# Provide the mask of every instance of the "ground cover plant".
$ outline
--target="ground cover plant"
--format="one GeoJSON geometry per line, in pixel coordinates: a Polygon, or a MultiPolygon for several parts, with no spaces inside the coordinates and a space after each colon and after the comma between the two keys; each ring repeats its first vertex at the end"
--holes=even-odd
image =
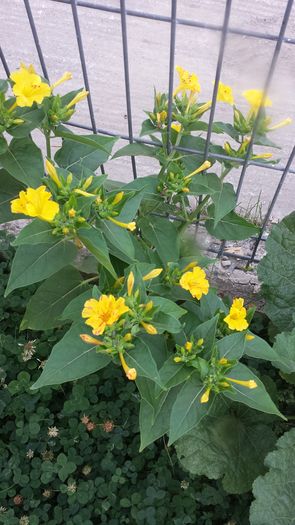
{"type": "MultiPolygon", "coordinates": [[[[214,122],[214,133],[225,137],[224,146],[211,145],[204,161],[205,139],[199,135],[208,128],[202,119],[212,102],[198,102],[200,87],[197,76],[178,67],[179,83],[173,95],[172,115],[168,115],[168,94],[155,93],[154,107],[142,127],[142,135],[148,134],[156,146],[131,144],[116,152],[113,158],[125,155],[149,155],[159,160],[159,173],[124,184],[108,180],[105,173],[97,174],[96,170],[110,158],[116,138],[97,135],[76,135],[64,126],[74,113],[76,105],[88,96],[84,89],[61,96],[54,94],[60,83],[71,80],[69,72],[51,86],[37,74],[33,66],[22,65],[7,80],[1,82],[0,123],[3,134],[0,140],[0,185],[2,222],[23,218],[32,218],[13,242],[16,249],[5,294],[8,298],[16,290],[40,283],[28,302],[20,327],[22,331],[62,329],[58,341],[55,334],[51,352],[31,387],[33,391],[94,376],[123,373],[122,392],[135,382],[139,408],[140,452],[164,435],[168,446],[175,443],[178,456],[184,467],[194,474],[222,480],[224,489],[235,494],[250,490],[254,479],[265,471],[264,458],[274,447],[279,428],[288,428],[285,415],[277,405],[275,384],[268,379],[274,364],[289,381],[293,373],[293,346],[292,319],[286,305],[283,313],[284,323],[280,323],[281,293],[289,305],[291,300],[274,280],[272,249],[279,237],[283,259],[294,246],[294,216],[287,217],[269,239],[270,251],[260,269],[273,322],[288,332],[277,336],[275,343],[253,331],[255,308],[238,296],[231,301],[221,299],[209,281],[205,268],[212,262],[198,251],[190,234],[191,224],[202,220],[209,233],[221,239],[244,239],[260,230],[235,212],[236,198],[233,186],[223,180],[237,164],[235,159],[245,156],[260,104],[265,103],[253,147],[276,147],[267,134],[291,120],[272,125],[266,109],[272,103],[259,89],[244,92],[250,108],[246,116],[239,110],[230,87],[219,83],[218,102],[227,104],[233,115],[233,124],[214,122]],[[36,129],[44,135],[46,159],[30,135],[36,129]],[[51,138],[63,140],[52,159],[51,138]],[[272,278],[262,274],[270,265],[272,278]],[[189,149],[197,149],[201,154],[191,154],[189,149]]],[[[267,163],[272,154],[251,151],[251,157],[267,163]]],[[[284,260],[287,281],[295,281],[292,266],[284,260]]]]}

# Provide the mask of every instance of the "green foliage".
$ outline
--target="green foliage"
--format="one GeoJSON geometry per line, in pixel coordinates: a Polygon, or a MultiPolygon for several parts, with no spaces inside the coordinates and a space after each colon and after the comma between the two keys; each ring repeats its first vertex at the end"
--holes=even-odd
{"type": "Polygon", "coordinates": [[[295,313],[295,212],[293,212],[272,228],[271,232],[266,242],[266,247],[267,253],[260,262],[258,266],[258,275],[262,285],[261,291],[266,302],[264,310],[278,329],[281,331],[287,331],[292,330],[294,323],[293,317],[295,313]]]}
{"type": "Polygon", "coordinates": [[[264,476],[260,476],[254,483],[253,488],[253,492],[255,499],[251,506],[250,519],[251,525],[285,525],[290,524],[294,521],[295,509],[295,488],[294,484],[295,468],[295,428],[281,436],[276,445],[278,449],[269,453],[265,460],[265,465],[269,470],[264,476]]]}
{"type": "MultiPolygon", "coordinates": [[[[0,408],[2,423],[0,431],[1,472],[0,487],[0,523],[4,525],[19,525],[27,517],[30,525],[40,525],[44,523],[51,525],[93,525],[97,523],[155,525],[164,521],[178,525],[194,523],[196,518],[201,525],[215,525],[244,516],[240,525],[247,525],[247,509],[250,497],[229,497],[218,483],[194,479],[179,466],[175,451],[165,448],[165,441],[160,441],[139,455],[138,413],[139,399],[133,383],[127,383],[120,370],[112,367],[75,383],[59,387],[31,390],[30,386],[38,377],[40,364],[49,356],[51,346],[60,339],[60,331],[40,333],[26,333],[16,336],[15,327],[19,323],[27,302],[33,290],[25,289],[14,292],[4,301],[0,301],[1,350],[0,363],[1,369],[0,408]],[[57,427],[57,435],[51,437],[48,430],[57,427]],[[95,426],[87,429],[86,419],[95,426]],[[33,346],[36,352],[27,361],[33,346]]],[[[4,292],[12,254],[5,238],[0,235],[0,291],[4,292]]]]}
{"type": "Polygon", "coordinates": [[[206,417],[196,429],[179,440],[175,445],[180,462],[184,468],[194,475],[205,475],[212,480],[222,478],[223,487],[227,492],[237,494],[249,491],[256,477],[265,472],[264,459],[267,453],[273,449],[276,439],[275,435],[268,425],[270,419],[241,406],[231,405],[218,406],[217,417],[213,414],[206,417]]]}

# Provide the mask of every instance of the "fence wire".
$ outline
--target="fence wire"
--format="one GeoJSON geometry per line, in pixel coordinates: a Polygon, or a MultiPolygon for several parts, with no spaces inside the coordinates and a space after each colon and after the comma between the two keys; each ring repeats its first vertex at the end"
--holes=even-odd
{"type": "MultiPolygon", "coordinates": [[[[229,26],[232,0],[225,0],[224,20],[222,25],[181,18],[177,18],[177,0],[171,0],[171,16],[165,16],[126,8],[125,0],[119,0],[120,7],[114,7],[82,0],[50,0],[51,2],[67,4],[71,7],[82,72],[85,88],[89,93],[87,98],[91,126],[72,122],[68,124],[74,127],[111,136],[116,136],[131,143],[140,143],[159,146],[156,142],[138,137],[133,135],[132,102],[129,69],[128,46],[128,16],[137,17],[170,24],[169,74],[168,83],[168,147],[171,151],[171,134],[173,85],[175,58],[175,48],[177,25],[180,25],[220,32],[221,34],[209,120],[204,151],[180,147],[174,149],[193,154],[203,155],[205,161],[209,157],[219,160],[233,160],[242,166],[236,193],[239,197],[248,167],[251,165],[281,172],[281,177],[265,215],[261,230],[257,237],[253,238],[253,247],[250,255],[236,254],[226,250],[226,256],[246,260],[248,264],[259,261],[256,255],[260,243],[265,240],[265,233],[271,214],[286,178],[289,173],[295,173],[291,166],[295,156],[295,144],[285,165],[270,165],[250,160],[251,150],[269,88],[274,75],[282,45],[295,45],[295,39],[285,35],[294,0],[287,0],[278,35],[246,30],[229,26]],[[209,153],[218,87],[221,75],[226,42],[228,34],[232,34],[267,40],[276,42],[270,66],[264,84],[264,92],[247,149],[245,158],[233,158],[225,155],[209,153]],[[79,19],[79,8],[83,8],[120,14],[121,21],[122,44],[128,131],[128,135],[117,133],[111,130],[98,128],[96,124],[88,75],[87,64],[85,57],[79,19]]],[[[33,14],[29,0],[23,0],[38,56],[44,77],[49,80],[47,68],[38,35],[33,14]]],[[[0,58],[7,77],[11,73],[3,51],[0,46],[0,58]]],[[[218,257],[222,257],[227,244],[223,240],[218,250],[212,248],[208,249],[218,257]]],[[[137,170],[135,157],[131,157],[133,177],[137,179],[137,170]]],[[[104,167],[100,166],[103,174],[104,167]]]]}

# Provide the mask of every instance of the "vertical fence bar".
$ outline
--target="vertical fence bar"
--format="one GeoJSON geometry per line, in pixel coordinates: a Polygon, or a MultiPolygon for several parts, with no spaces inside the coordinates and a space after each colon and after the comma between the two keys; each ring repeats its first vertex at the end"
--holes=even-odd
{"type": "MultiPolygon", "coordinates": [[[[97,135],[97,130],[92,101],[91,93],[90,88],[87,69],[84,51],[80,26],[79,18],[77,8],[77,0],[71,0],[71,5],[74,24],[76,36],[80,59],[84,83],[86,89],[89,93],[87,99],[89,114],[91,122],[93,133],[97,135]]],[[[102,164],[100,168],[102,174],[106,173],[102,164]]]]}
{"type": "Polygon", "coordinates": [[[288,0],[277,41],[268,73],[266,79],[263,90],[263,94],[260,106],[254,123],[250,141],[248,145],[243,166],[239,180],[237,191],[237,198],[239,196],[244,179],[245,175],[252,149],[260,119],[262,114],[263,108],[272,79],[282,45],[285,32],[288,22],[293,4],[294,0],[288,0]]]}
{"type": "MultiPolygon", "coordinates": [[[[226,42],[228,31],[232,0],[227,0],[225,9],[222,29],[221,38],[219,49],[218,59],[216,69],[214,84],[212,99],[212,103],[210,111],[208,127],[207,132],[206,141],[204,153],[204,161],[207,160],[209,152],[211,138],[212,132],[212,128],[216,105],[217,99],[218,88],[220,80],[221,73],[224,55],[226,42]]],[[[198,201],[200,205],[204,199],[200,196],[198,201]]],[[[200,218],[200,212],[197,217],[200,218]]]]}
{"type": "Polygon", "coordinates": [[[261,230],[255,243],[252,251],[250,259],[248,264],[250,264],[254,261],[257,250],[270,217],[274,206],[276,202],[283,184],[288,174],[290,168],[295,156],[295,146],[294,146],[290,155],[284,171],[281,177],[278,185],[275,192],[264,219],[261,230]]]}
{"type": "Polygon", "coordinates": [[[43,54],[39,40],[38,34],[37,32],[35,23],[30,4],[29,0],[24,0],[24,3],[28,18],[33,37],[35,45],[38,55],[44,77],[49,81],[48,71],[47,70],[43,54]]]}
{"type": "MultiPolygon", "coordinates": [[[[262,99],[255,119],[251,136],[247,149],[243,165],[240,176],[236,193],[237,199],[239,197],[246,172],[251,154],[256,134],[266,98],[273,76],[279,55],[284,38],[286,28],[288,23],[294,0],[288,0],[282,21],[281,25],[280,30],[271,62],[264,86],[262,99]]],[[[222,256],[226,242],[222,241],[218,255],[219,259],[222,256]]],[[[256,253],[261,236],[255,249],[255,253],[256,253]]]]}
{"type": "MultiPolygon", "coordinates": [[[[123,57],[124,66],[125,88],[127,115],[128,127],[129,143],[132,144],[133,142],[133,128],[132,121],[131,98],[129,70],[128,46],[127,33],[126,10],[125,0],[120,0],[121,27],[122,35],[123,57]]],[[[134,180],[137,178],[137,173],[135,157],[131,155],[131,160],[134,180]]]]}
{"type": "Polygon", "coordinates": [[[207,160],[209,150],[212,131],[212,128],[217,98],[218,88],[220,80],[223,61],[228,30],[231,8],[232,0],[227,0],[226,5],[223,24],[217,64],[215,76],[214,86],[212,99],[212,103],[210,111],[209,119],[204,156],[204,160],[207,160]]]}
{"type": "Polygon", "coordinates": [[[176,32],[176,22],[177,4],[177,0],[172,0],[171,5],[171,15],[170,38],[170,43],[169,66],[169,77],[168,100],[168,113],[167,136],[167,149],[169,155],[172,149],[171,140],[171,133],[172,111],[173,89],[174,70],[175,62],[175,54],[176,32]]]}
{"type": "Polygon", "coordinates": [[[8,78],[10,75],[10,71],[6,60],[3,52],[1,46],[0,47],[0,59],[2,63],[4,69],[7,76],[8,78]]]}

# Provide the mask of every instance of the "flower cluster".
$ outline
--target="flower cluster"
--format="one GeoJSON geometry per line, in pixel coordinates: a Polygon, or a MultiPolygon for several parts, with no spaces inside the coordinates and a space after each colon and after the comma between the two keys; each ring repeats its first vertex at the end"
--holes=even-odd
{"type": "MultiPolygon", "coordinates": [[[[100,340],[87,334],[80,334],[81,339],[86,343],[97,347],[97,351],[113,356],[118,356],[126,376],[130,380],[135,380],[137,376],[137,372],[135,368],[130,368],[126,362],[124,355],[126,351],[134,347],[133,340],[142,329],[150,335],[155,335],[158,333],[156,328],[151,322],[157,310],[150,299],[147,303],[141,303],[139,289],[134,290],[135,282],[135,278],[132,270],[125,281],[125,293],[117,298],[111,294],[108,295],[102,294],[98,299],[92,298],[86,301],[82,313],[82,318],[86,319],[84,323],[92,328],[92,333],[96,336],[103,336],[100,340]]],[[[143,282],[156,278],[162,272],[162,268],[157,268],[142,277],[143,282]]],[[[118,285],[122,285],[122,279],[120,279],[118,285]]]]}

